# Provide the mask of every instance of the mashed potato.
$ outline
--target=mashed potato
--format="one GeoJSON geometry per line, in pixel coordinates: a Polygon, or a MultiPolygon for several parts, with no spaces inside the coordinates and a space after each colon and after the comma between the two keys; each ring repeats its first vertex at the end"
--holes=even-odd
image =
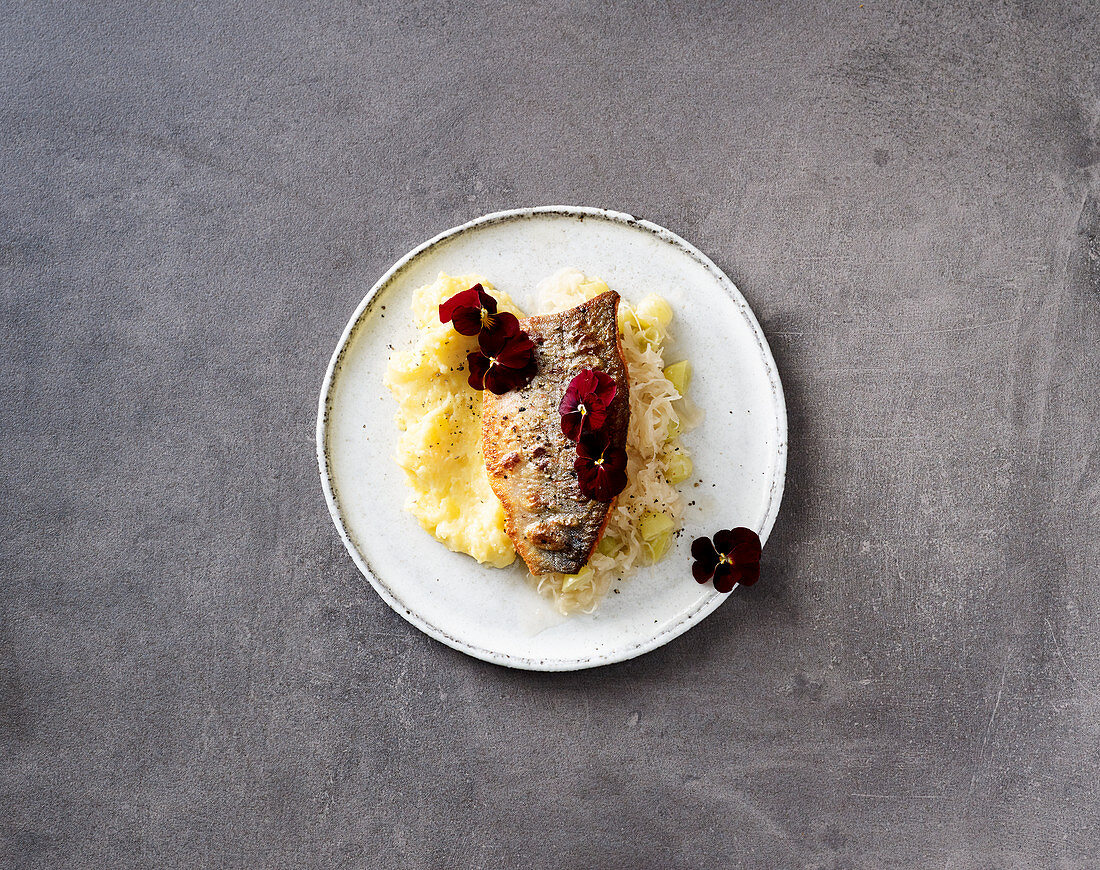
{"type": "Polygon", "coordinates": [[[423,528],[453,551],[465,553],[484,563],[503,568],[515,561],[515,549],[505,531],[503,507],[489,486],[480,443],[481,394],[467,384],[466,355],[472,348],[472,339],[457,333],[450,325],[439,322],[438,304],[479,282],[498,300],[498,309],[523,316],[508,297],[478,275],[450,276],[441,273],[435,282],[416,291],[411,308],[421,334],[413,351],[398,351],[391,357],[384,382],[398,402],[397,423],[401,431],[395,459],[405,472],[409,493],[405,506],[423,528]]]}
{"type": "MultiPolygon", "coordinates": [[[[421,525],[449,548],[500,568],[513,563],[516,553],[505,531],[503,508],[488,484],[480,440],[481,395],[467,384],[466,355],[474,340],[439,322],[438,305],[447,298],[479,282],[498,300],[498,309],[524,316],[509,297],[478,275],[451,277],[441,273],[435,282],[415,291],[412,309],[421,335],[411,352],[396,352],[390,361],[384,381],[400,405],[396,419],[401,432],[396,458],[406,474],[410,493],[405,506],[421,525]]],[[[691,460],[678,439],[694,414],[683,398],[691,369],[685,361],[665,367],[662,353],[673,311],[664,299],[652,293],[634,307],[622,300],[619,310],[619,325],[630,384],[630,422],[627,437],[628,485],[618,498],[603,538],[588,565],[576,575],[527,576],[532,584],[564,613],[594,610],[614,579],[626,578],[637,566],[661,560],[681,523],[683,504],[675,485],[691,475],[691,460]]],[[[610,289],[603,281],[566,269],[539,284],[539,311],[546,314],[572,307],[610,289]]]]}

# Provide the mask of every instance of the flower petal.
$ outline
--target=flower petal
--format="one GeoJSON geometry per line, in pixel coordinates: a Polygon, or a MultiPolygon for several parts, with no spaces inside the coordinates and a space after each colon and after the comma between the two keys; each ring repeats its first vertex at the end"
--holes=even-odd
{"type": "Polygon", "coordinates": [[[744,527],[739,527],[732,530],[731,534],[733,541],[733,545],[728,552],[737,565],[746,565],[759,562],[762,550],[759,537],[755,531],[744,527]]]}
{"type": "Polygon", "coordinates": [[[502,395],[510,391],[511,387],[510,379],[507,373],[509,370],[501,366],[495,364],[491,364],[485,374],[484,379],[484,388],[497,395],[502,395]]]}
{"type": "Polygon", "coordinates": [[[559,411],[562,415],[561,423],[563,434],[572,441],[578,441],[582,435],[588,432],[596,432],[602,429],[606,422],[607,416],[607,411],[597,407],[591,407],[587,401],[581,401],[571,410],[567,412],[561,410],[565,405],[565,398],[559,407],[559,411]]]}
{"type": "Polygon", "coordinates": [[[528,383],[533,375],[528,373],[524,370],[514,369],[499,365],[493,365],[485,377],[486,388],[498,396],[514,390],[520,389],[528,383]]]}
{"type": "Polygon", "coordinates": [[[579,409],[562,415],[561,420],[561,428],[564,435],[570,440],[575,442],[579,439],[585,427],[585,418],[588,414],[582,413],[579,409]]]}
{"type": "Polygon", "coordinates": [[[740,570],[740,579],[737,581],[742,585],[748,587],[753,585],[759,580],[760,572],[760,562],[756,562],[738,566],[740,570]]]}
{"type": "Polygon", "coordinates": [[[471,288],[477,292],[479,303],[479,307],[483,308],[487,313],[493,314],[497,312],[497,302],[495,298],[488,294],[480,283],[471,288]]]}
{"type": "Polygon", "coordinates": [[[570,381],[558,404],[558,413],[563,417],[567,414],[573,414],[581,404],[581,397],[582,393],[581,384],[581,376],[583,372],[570,381]]]}
{"type": "Polygon", "coordinates": [[[731,530],[720,530],[714,534],[713,539],[715,548],[721,555],[728,555],[735,545],[736,540],[731,530]]]}
{"type": "Polygon", "coordinates": [[[580,394],[574,381],[568,385],[559,403],[558,409],[559,413],[563,416],[576,412],[581,403],[580,394]]]}
{"type": "Polygon", "coordinates": [[[472,388],[479,391],[485,388],[484,380],[487,372],[492,367],[491,362],[481,351],[472,351],[467,356],[467,364],[469,371],[468,382],[472,388]]]}
{"type": "Polygon", "coordinates": [[[606,471],[606,484],[602,496],[598,500],[610,502],[616,498],[626,487],[628,480],[625,471],[620,469],[611,469],[606,471]]]}
{"type": "Polygon", "coordinates": [[[451,320],[453,328],[459,333],[466,336],[473,336],[478,334],[481,329],[482,311],[480,307],[467,307],[463,306],[455,309],[451,320]]]}
{"type": "Polygon", "coordinates": [[[701,562],[693,562],[692,567],[692,573],[695,580],[701,584],[706,583],[714,574],[715,565],[701,562]]]}
{"type": "Polygon", "coordinates": [[[439,305],[439,314],[441,322],[447,322],[451,321],[455,312],[460,309],[481,309],[481,302],[477,285],[453,295],[439,305]]]}
{"type": "Polygon", "coordinates": [[[730,592],[738,581],[740,574],[739,569],[727,562],[720,562],[716,567],[714,572],[713,581],[714,588],[718,591],[724,593],[730,592]]]}
{"type": "Polygon", "coordinates": [[[600,370],[588,368],[578,373],[571,381],[567,393],[571,388],[581,400],[594,407],[606,408],[612,401],[617,391],[617,384],[611,376],[600,370]]]}
{"type": "Polygon", "coordinates": [[[498,330],[481,330],[478,335],[478,344],[481,351],[486,357],[495,357],[503,348],[511,338],[506,332],[498,330]]]}
{"type": "Polygon", "coordinates": [[[578,395],[585,396],[589,395],[597,387],[598,383],[596,375],[596,371],[590,368],[587,368],[580,371],[572,380],[570,384],[576,388],[578,395]]]}
{"type": "Polygon", "coordinates": [[[581,436],[577,445],[577,452],[579,457],[582,457],[591,462],[601,459],[605,450],[609,445],[606,437],[603,433],[597,432],[588,432],[581,436]]]}
{"type": "Polygon", "coordinates": [[[524,334],[509,338],[499,352],[495,355],[499,364],[513,369],[524,369],[530,362],[534,354],[535,344],[524,334]]]}
{"type": "Polygon", "coordinates": [[[626,470],[628,456],[625,449],[618,447],[611,446],[604,450],[604,468],[611,472],[621,472],[626,470]]]}
{"type": "Polygon", "coordinates": [[[481,303],[478,291],[481,285],[475,286],[452,296],[439,305],[439,317],[441,322],[445,323],[451,321],[456,310],[460,308],[475,308],[480,309],[481,303]]]}
{"type": "Polygon", "coordinates": [[[610,406],[617,393],[617,384],[613,377],[602,371],[592,371],[594,382],[589,392],[593,399],[593,403],[604,409],[610,406]]]}
{"type": "Polygon", "coordinates": [[[586,417],[586,428],[592,431],[597,431],[602,430],[607,420],[608,414],[606,409],[598,406],[585,406],[589,408],[586,417]]]}
{"type": "Polygon", "coordinates": [[[694,559],[710,566],[712,570],[719,560],[719,555],[715,549],[710,538],[700,537],[693,541],[691,547],[691,554],[694,559]]]}
{"type": "Polygon", "coordinates": [[[511,339],[519,335],[523,334],[519,327],[519,322],[516,316],[508,312],[491,313],[485,321],[479,324],[480,331],[479,340],[481,335],[491,335],[494,341],[502,347],[511,339]]]}

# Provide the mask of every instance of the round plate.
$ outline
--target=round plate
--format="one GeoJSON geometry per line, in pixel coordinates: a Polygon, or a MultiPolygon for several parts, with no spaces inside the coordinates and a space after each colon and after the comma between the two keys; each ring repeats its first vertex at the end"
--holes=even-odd
{"type": "Polygon", "coordinates": [[[326,373],[320,397],[316,440],[321,479],[331,515],[353,560],[382,597],[397,613],[431,636],[469,655],[505,666],[549,671],[580,669],[625,660],[662,645],[702,620],[727,597],[692,580],[689,549],[692,538],[739,525],[755,528],[766,542],[779,507],[785,475],[787,432],[782,388],[770,350],[751,310],[730,279],[697,249],[661,226],[620,213],[591,208],[554,206],[493,213],[442,233],[401,258],[364,297],[344,331],[326,373]],[[526,583],[521,560],[506,570],[484,566],[434,540],[402,507],[407,494],[403,473],[393,460],[398,432],[394,419],[396,404],[382,383],[392,349],[412,347],[417,335],[410,308],[412,292],[444,271],[450,274],[478,273],[507,293],[528,313],[535,313],[534,287],[539,280],[567,266],[601,278],[631,303],[654,291],[667,298],[674,311],[666,362],[689,357],[695,370],[688,394],[707,414],[700,426],[684,437],[694,463],[694,476],[680,486],[687,502],[683,532],[663,561],[638,571],[604,599],[596,613],[562,616],[526,583]]]}

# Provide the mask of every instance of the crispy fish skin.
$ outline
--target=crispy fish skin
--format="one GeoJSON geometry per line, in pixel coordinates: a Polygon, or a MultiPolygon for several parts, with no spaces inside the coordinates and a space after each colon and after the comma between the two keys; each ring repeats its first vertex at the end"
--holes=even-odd
{"type": "Polygon", "coordinates": [[[612,290],[564,312],[521,319],[519,324],[535,344],[537,374],[527,386],[500,396],[484,391],[482,407],[482,445],[489,484],[504,506],[507,533],[532,574],[558,573],[575,575],[588,562],[603,533],[614,503],[592,500],[581,493],[574,465],[576,446],[562,433],[559,404],[571,379],[586,368],[602,370],[614,378],[618,387],[604,429],[612,446],[625,447],[629,415],[629,386],[617,324],[618,294],[612,290]]]}

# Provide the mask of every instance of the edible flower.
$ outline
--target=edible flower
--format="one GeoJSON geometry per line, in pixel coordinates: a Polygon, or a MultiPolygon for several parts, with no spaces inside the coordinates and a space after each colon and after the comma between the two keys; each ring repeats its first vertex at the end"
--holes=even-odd
{"type": "Polygon", "coordinates": [[[479,349],[466,355],[469,368],[468,383],[476,390],[486,389],[497,395],[526,386],[534,376],[536,369],[534,350],[535,346],[527,334],[518,329],[518,320],[510,314],[511,320],[505,320],[495,329],[481,331],[478,339],[479,349]]]}
{"type": "Polygon", "coordinates": [[[584,369],[571,380],[559,405],[562,432],[572,441],[578,441],[583,433],[601,431],[606,421],[607,411],[617,392],[616,380],[605,372],[591,369],[584,369]]]}
{"type": "Polygon", "coordinates": [[[761,544],[757,533],[748,528],[738,527],[732,530],[723,530],[716,532],[712,539],[704,537],[695,539],[691,547],[691,553],[694,560],[692,567],[693,576],[700,584],[705,583],[713,577],[714,588],[721,593],[729,593],[737,583],[751,587],[759,578],[761,544]]]}
{"type": "MultiPolygon", "coordinates": [[[[455,330],[463,335],[470,336],[478,335],[484,328],[493,328],[497,319],[504,315],[497,315],[497,301],[483,289],[483,285],[479,283],[468,289],[458,293],[439,305],[439,318],[442,323],[451,322],[455,330]]],[[[510,313],[508,317],[515,319],[510,313]]]]}
{"type": "Polygon", "coordinates": [[[577,445],[577,457],[574,463],[574,469],[577,473],[581,493],[591,499],[604,502],[610,502],[625,488],[627,481],[626,469],[627,455],[623,448],[610,445],[604,432],[589,432],[581,436],[577,445]]]}

